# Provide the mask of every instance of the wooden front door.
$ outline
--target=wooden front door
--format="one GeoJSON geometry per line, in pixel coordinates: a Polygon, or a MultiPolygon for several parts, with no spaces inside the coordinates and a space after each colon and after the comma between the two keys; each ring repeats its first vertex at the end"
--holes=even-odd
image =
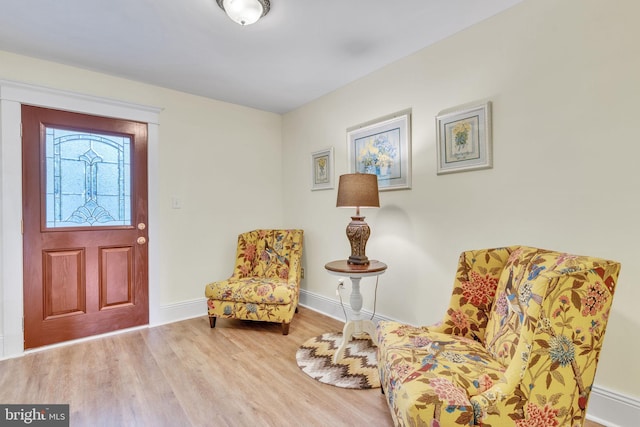
{"type": "Polygon", "coordinates": [[[141,325],[148,324],[147,173],[147,124],[137,122],[79,114],[23,105],[22,109],[23,181],[24,334],[26,349],[141,325]]]}

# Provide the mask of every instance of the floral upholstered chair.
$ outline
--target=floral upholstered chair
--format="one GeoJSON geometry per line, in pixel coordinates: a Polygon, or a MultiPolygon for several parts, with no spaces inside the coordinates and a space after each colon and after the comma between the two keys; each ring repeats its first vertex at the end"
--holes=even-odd
{"type": "Polygon", "coordinates": [[[301,276],[301,261],[303,245],[303,230],[266,230],[262,229],[240,234],[238,238],[234,274],[226,280],[210,283],[205,288],[211,329],[215,327],[217,317],[273,322],[281,323],[283,334],[288,335],[290,323],[297,309],[301,276]]]}
{"type": "Polygon", "coordinates": [[[397,426],[473,426],[496,427],[581,426],[584,422],[587,404],[595,374],[620,265],[611,261],[520,246],[504,248],[468,251],[461,254],[450,305],[442,322],[430,327],[416,327],[395,322],[380,322],[377,331],[379,369],[382,386],[397,426]]]}

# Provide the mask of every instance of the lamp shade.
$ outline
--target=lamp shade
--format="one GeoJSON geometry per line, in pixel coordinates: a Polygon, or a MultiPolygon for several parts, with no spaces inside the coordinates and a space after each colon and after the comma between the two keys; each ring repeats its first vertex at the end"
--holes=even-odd
{"type": "Polygon", "coordinates": [[[339,179],[339,183],[336,207],[353,207],[357,208],[364,207],[380,207],[379,199],[377,175],[369,174],[356,173],[341,175],[339,179]]]}

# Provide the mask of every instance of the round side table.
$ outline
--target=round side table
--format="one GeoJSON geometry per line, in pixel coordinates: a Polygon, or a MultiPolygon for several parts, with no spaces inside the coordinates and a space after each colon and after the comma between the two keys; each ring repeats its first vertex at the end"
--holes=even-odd
{"type": "Polygon", "coordinates": [[[333,362],[335,363],[343,358],[347,344],[355,337],[360,337],[363,332],[368,334],[375,346],[375,325],[370,319],[361,319],[361,312],[363,300],[360,290],[360,280],[364,277],[378,276],[382,274],[386,271],[387,267],[385,263],[372,259],[368,265],[360,265],[350,264],[345,260],[339,260],[326,263],[325,268],[330,274],[340,276],[346,276],[350,278],[352,285],[352,289],[350,297],[350,304],[353,315],[351,320],[347,321],[343,329],[343,341],[337,350],[334,355],[333,362]]]}

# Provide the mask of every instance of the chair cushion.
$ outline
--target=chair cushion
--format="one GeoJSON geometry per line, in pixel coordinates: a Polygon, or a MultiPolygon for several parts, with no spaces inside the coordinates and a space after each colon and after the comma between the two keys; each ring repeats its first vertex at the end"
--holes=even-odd
{"type": "Polygon", "coordinates": [[[294,298],[296,290],[295,287],[289,284],[286,279],[280,279],[255,277],[233,278],[208,284],[205,289],[205,296],[209,299],[249,303],[290,304],[294,298]]]}
{"type": "Polygon", "coordinates": [[[428,327],[416,327],[395,322],[382,321],[378,325],[378,358],[385,366],[381,370],[388,378],[382,378],[389,398],[398,406],[415,413],[409,406],[440,402],[459,409],[466,406],[469,411],[471,405],[469,398],[485,391],[495,383],[503,380],[505,368],[489,354],[482,344],[469,338],[430,331],[428,327]],[[394,393],[401,386],[402,393],[394,393]]]}

